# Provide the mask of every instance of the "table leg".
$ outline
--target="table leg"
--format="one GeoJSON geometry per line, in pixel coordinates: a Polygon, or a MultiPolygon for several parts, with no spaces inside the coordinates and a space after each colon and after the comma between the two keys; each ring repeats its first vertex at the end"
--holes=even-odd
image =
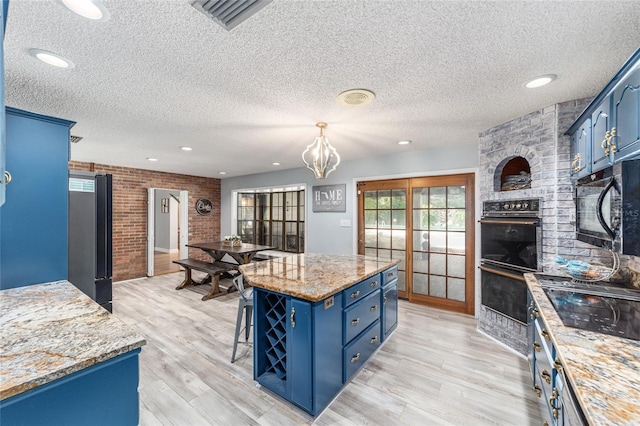
{"type": "Polygon", "coordinates": [[[176,290],[179,290],[187,286],[191,285],[195,285],[195,284],[192,278],[191,269],[189,268],[185,268],[185,277],[182,283],[176,287],[176,290]]]}
{"type": "Polygon", "coordinates": [[[215,275],[211,277],[211,290],[206,295],[202,297],[203,302],[204,301],[220,296],[225,293],[221,292],[219,288],[219,275],[215,275]]]}

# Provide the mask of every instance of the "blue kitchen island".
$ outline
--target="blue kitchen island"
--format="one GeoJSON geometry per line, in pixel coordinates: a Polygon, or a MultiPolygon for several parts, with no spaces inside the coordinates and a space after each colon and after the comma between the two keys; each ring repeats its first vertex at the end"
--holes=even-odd
{"type": "Polygon", "coordinates": [[[314,416],[320,414],[387,338],[397,326],[397,293],[398,261],[358,255],[301,254],[240,266],[244,279],[254,287],[254,380],[314,416]]]}

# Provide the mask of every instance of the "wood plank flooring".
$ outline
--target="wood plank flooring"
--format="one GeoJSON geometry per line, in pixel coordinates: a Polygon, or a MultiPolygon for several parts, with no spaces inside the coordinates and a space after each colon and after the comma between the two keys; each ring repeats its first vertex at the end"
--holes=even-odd
{"type": "Polygon", "coordinates": [[[183,276],[182,272],[114,284],[114,314],[146,336],[148,344],[142,348],[140,374],[140,425],[303,425],[542,425],[536,398],[531,389],[527,361],[477,331],[475,318],[399,301],[399,326],[391,337],[325,411],[315,419],[256,385],[252,378],[252,348],[250,344],[240,344],[235,364],[230,364],[238,296],[234,293],[204,302],[199,299],[210,289],[208,285],[175,291],[183,276]]]}

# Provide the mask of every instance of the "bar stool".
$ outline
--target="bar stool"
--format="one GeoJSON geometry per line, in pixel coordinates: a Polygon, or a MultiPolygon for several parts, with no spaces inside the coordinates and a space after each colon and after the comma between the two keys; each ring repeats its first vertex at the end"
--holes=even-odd
{"type": "Polygon", "coordinates": [[[242,274],[233,278],[233,283],[240,295],[238,309],[232,356],[231,357],[231,362],[232,364],[235,360],[236,351],[239,337],[242,330],[242,321],[243,313],[245,313],[245,342],[248,342],[251,326],[251,322],[253,307],[253,288],[244,289],[244,287],[242,274]]]}

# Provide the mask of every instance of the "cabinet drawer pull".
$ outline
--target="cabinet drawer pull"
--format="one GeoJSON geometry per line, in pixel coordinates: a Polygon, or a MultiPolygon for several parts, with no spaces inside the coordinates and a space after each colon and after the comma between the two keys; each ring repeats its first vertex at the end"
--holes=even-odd
{"type": "Polygon", "coordinates": [[[551,384],[551,376],[549,372],[545,369],[544,369],[541,374],[541,377],[545,380],[547,384],[551,384]]]}
{"type": "Polygon", "coordinates": [[[537,385],[536,384],[533,388],[534,391],[538,397],[541,397],[542,393],[542,389],[537,385]]]}
{"type": "Polygon", "coordinates": [[[554,388],[552,394],[551,398],[549,398],[549,405],[552,410],[552,414],[554,419],[557,419],[559,414],[558,409],[555,404],[558,398],[559,394],[557,388],[554,388]]]}
{"type": "Polygon", "coordinates": [[[374,336],[370,341],[371,344],[373,344],[377,343],[378,339],[378,336],[374,336]]]}
{"type": "Polygon", "coordinates": [[[370,310],[372,312],[373,312],[377,311],[378,307],[378,305],[375,305],[371,307],[370,310]]]}
{"type": "Polygon", "coordinates": [[[541,345],[539,343],[535,342],[533,344],[533,349],[534,347],[535,351],[540,352],[541,350],[541,345]]]}
{"type": "Polygon", "coordinates": [[[295,309],[296,308],[292,307],[290,316],[290,320],[292,328],[295,328],[295,309]]]}
{"type": "Polygon", "coordinates": [[[531,311],[530,318],[532,319],[537,318],[541,315],[539,315],[539,311],[536,309],[532,309],[531,311]]]}
{"type": "Polygon", "coordinates": [[[358,361],[360,357],[360,353],[357,353],[354,357],[353,355],[350,361],[352,363],[354,363],[358,361]]]}
{"type": "Polygon", "coordinates": [[[378,284],[378,282],[377,281],[373,281],[370,283],[370,287],[372,287],[372,288],[377,286],[378,284]]]}
{"type": "Polygon", "coordinates": [[[351,293],[350,297],[352,298],[356,298],[360,295],[360,291],[358,290],[356,291],[352,293],[351,293]]]}
{"type": "Polygon", "coordinates": [[[351,321],[351,325],[354,326],[358,325],[360,323],[360,319],[359,317],[357,318],[356,319],[351,321]]]}
{"type": "Polygon", "coordinates": [[[547,330],[545,329],[544,328],[541,332],[541,334],[546,340],[550,340],[550,336],[547,330]]]}
{"type": "Polygon", "coordinates": [[[12,178],[12,176],[10,172],[5,170],[4,175],[4,182],[0,182],[1,183],[8,184],[11,182],[12,178]]]}
{"type": "Polygon", "coordinates": [[[386,294],[384,294],[383,299],[383,306],[386,306],[387,301],[387,297],[386,294]]]}
{"type": "Polygon", "coordinates": [[[557,360],[554,360],[553,367],[554,368],[559,372],[562,372],[562,365],[559,359],[555,359],[557,360]]]}

